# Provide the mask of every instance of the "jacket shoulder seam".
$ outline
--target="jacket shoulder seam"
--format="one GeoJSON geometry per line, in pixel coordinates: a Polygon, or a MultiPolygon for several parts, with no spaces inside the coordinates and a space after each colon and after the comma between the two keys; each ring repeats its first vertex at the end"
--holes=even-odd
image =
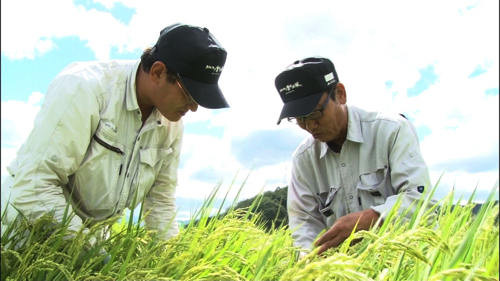
{"type": "Polygon", "coordinates": [[[297,158],[309,150],[315,143],[313,142],[312,144],[305,148],[300,152],[298,153],[293,157],[294,159],[297,158]]]}

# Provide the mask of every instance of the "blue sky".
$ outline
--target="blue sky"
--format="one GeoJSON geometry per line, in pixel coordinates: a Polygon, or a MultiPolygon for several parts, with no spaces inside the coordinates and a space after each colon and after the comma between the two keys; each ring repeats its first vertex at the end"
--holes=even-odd
{"type": "Polygon", "coordinates": [[[222,180],[222,189],[228,189],[234,179],[233,195],[249,174],[242,193],[243,198],[254,196],[262,189],[271,190],[288,183],[293,150],[308,134],[286,122],[276,126],[282,103],[274,87],[274,77],[294,60],[310,56],[324,56],[332,60],[347,91],[347,103],[369,109],[391,111],[404,114],[416,125],[422,152],[430,170],[433,183],[443,174],[437,196],[442,197],[453,187],[468,196],[477,185],[479,199],[484,198],[498,179],[499,95],[499,22],[498,1],[415,1],[411,3],[390,0],[349,3],[344,1],[284,1],[241,3],[237,1],[178,1],[86,0],[70,1],[66,0],[30,1],[7,0],[1,2],[1,101],[2,105],[1,176],[6,177],[5,169],[30,131],[47,89],[53,78],[70,62],[115,59],[138,59],[144,48],[154,44],[160,31],[167,25],[181,22],[207,27],[228,51],[228,59],[219,83],[231,107],[221,110],[201,109],[184,117],[185,134],[180,166],[178,192],[180,207],[179,217],[184,218],[222,180]]]}

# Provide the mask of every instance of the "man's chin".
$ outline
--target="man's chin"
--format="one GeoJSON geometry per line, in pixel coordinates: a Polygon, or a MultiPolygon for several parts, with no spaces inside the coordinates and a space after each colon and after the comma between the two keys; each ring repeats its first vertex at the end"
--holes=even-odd
{"type": "Polygon", "coordinates": [[[171,114],[163,115],[162,113],[163,116],[171,122],[178,122],[183,116],[180,114],[171,114]]]}
{"type": "Polygon", "coordinates": [[[324,143],[329,142],[333,140],[330,138],[327,137],[329,136],[322,135],[315,137],[313,136],[317,141],[322,142],[326,142],[324,143]]]}

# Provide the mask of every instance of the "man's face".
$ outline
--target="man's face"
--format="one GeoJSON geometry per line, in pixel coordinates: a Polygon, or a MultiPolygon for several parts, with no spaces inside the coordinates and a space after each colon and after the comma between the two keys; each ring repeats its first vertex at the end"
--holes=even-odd
{"type": "Polygon", "coordinates": [[[192,98],[182,84],[177,75],[174,83],[169,82],[165,77],[163,82],[158,85],[157,92],[155,96],[157,97],[154,102],[155,107],[159,110],[162,115],[170,121],[175,122],[179,121],[190,109],[193,113],[197,111],[198,105],[192,98]]]}
{"type": "MultiPolygon", "coordinates": [[[[323,111],[323,117],[316,120],[305,119],[305,123],[299,124],[299,127],[307,131],[316,139],[322,142],[328,142],[333,141],[341,143],[345,140],[347,129],[347,112],[345,106],[345,91],[343,95],[337,92],[335,102],[332,96],[323,111]]],[[[328,97],[328,93],[325,92],[315,109],[316,110],[320,110],[328,97]]]]}

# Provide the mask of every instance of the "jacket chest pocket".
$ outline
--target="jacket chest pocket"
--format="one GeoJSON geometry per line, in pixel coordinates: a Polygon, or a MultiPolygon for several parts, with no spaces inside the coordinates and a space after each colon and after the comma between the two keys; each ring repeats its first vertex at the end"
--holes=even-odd
{"type": "Polygon", "coordinates": [[[80,203],[85,210],[91,213],[94,211],[111,210],[116,202],[115,190],[117,185],[120,169],[120,164],[122,163],[124,155],[123,149],[118,147],[116,143],[116,128],[111,124],[109,125],[102,121],[92,139],[83,161],[75,174],[71,176],[68,185],[73,193],[72,197],[75,203],[80,203]]]}
{"type": "Polygon", "coordinates": [[[375,206],[384,204],[387,197],[390,196],[388,190],[388,185],[390,188],[390,181],[388,178],[389,169],[384,167],[385,168],[378,169],[376,172],[368,173],[360,175],[360,181],[358,181],[356,186],[358,190],[358,196],[360,199],[363,209],[368,208],[371,206],[375,206]]]}
{"type": "Polygon", "coordinates": [[[317,194],[317,198],[319,202],[319,211],[324,217],[331,218],[336,218],[335,205],[334,201],[338,192],[337,188],[332,187],[328,192],[324,192],[320,193],[317,194]]]}
{"type": "Polygon", "coordinates": [[[140,199],[147,194],[154,183],[166,159],[173,152],[172,148],[149,148],[140,150],[140,158],[138,174],[136,184],[138,192],[138,199],[140,199]]]}

